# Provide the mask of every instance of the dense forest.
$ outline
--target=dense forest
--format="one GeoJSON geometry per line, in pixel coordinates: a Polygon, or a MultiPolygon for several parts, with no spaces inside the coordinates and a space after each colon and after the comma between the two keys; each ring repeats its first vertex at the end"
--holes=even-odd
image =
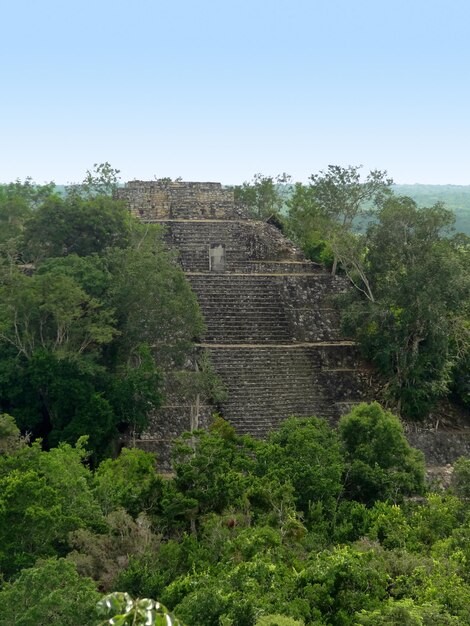
{"type": "MultiPolygon", "coordinates": [[[[359,404],[333,428],[320,416],[289,418],[265,442],[239,435],[216,414],[211,429],[184,434],[173,446],[173,475],[160,475],[154,454],[117,444],[125,433],[129,441],[146,427],[148,415],[163,403],[165,373],[183,364],[205,328],[196,300],[172,254],[165,248],[159,226],[139,223],[113,195],[119,172],[106,163],[87,173],[84,181],[58,194],[54,184],[38,186],[29,180],[0,185],[0,626],[184,623],[188,626],[434,625],[470,624],[470,459],[457,460],[448,486],[426,481],[423,455],[407,443],[400,419],[422,421],[444,398],[467,410],[470,406],[470,238],[454,229],[455,214],[439,202],[424,207],[407,195],[398,195],[386,173],[374,170],[362,178],[360,168],[333,166],[312,176],[308,184],[292,184],[288,177],[258,176],[234,189],[237,199],[257,218],[271,221],[302,247],[307,257],[348,278],[352,288],[338,299],[345,334],[355,339],[365,357],[374,363],[384,380],[383,403],[359,404]]],[[[209,366],[184,384],[216,396],[218,383],[209,366]]]]}

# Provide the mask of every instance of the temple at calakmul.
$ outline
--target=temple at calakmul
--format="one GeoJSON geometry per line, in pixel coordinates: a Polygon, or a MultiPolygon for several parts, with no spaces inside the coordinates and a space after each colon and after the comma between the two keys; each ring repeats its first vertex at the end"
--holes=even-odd
{"type": "MultiPolygon", "coordinates": [[[[197,348],[208,352],[214,369],[227,391],[226,399],[215,407],[198,398],[181,399],[169,393],[165,406],[155,414],[138,444],[167,458],[170,441],[184,431],[207,427],[215,410],[233,425],[238,433],[264,437],[290,415],[324,417],[334,423],[355,404],[378,398],[378,383],[373,369],[361,360],[354,343],[341,336],[338,311],[333,306],[333,296],[348,288],[349,282],[342,276],[334,276],[320,265],[307,260],[273,223],[252,219],[244,208],[235,204],[233,190],[218,183],[199,183],[152,181],[132,181],[118,191],[118,197],[126,201],[132,213],[144,221],[164,225],[167,244],[178,252],[178,259],[196,295],[206,323],[206,335],[198,340],[197,348]]],[[[430,464],[443,465],[470,448],[468,432],[463,439],[448,431],[437,434],[429,429],[408,429],[409,441],[424,450],[430,464]]]]}

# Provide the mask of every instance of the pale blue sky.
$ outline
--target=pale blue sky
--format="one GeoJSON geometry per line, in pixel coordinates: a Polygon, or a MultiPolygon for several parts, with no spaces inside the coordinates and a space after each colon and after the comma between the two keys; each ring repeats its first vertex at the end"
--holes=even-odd
{"type": "Polygon", "coordinates": [[[169,176],[237,184],[257,173],[274,174],[285,171],[301,181],[329,164],[364,164],[365,168],[387,169],[396,182],[470,184],[470,1],[372,0],[211,1],[107,0],[0,0],[1,31],[0,44],[0,182],[29,175],[39,182],[52,179],[59,183],[78,181],[95,162],[109,161],[121,171],[123,180],[169,176]]]}

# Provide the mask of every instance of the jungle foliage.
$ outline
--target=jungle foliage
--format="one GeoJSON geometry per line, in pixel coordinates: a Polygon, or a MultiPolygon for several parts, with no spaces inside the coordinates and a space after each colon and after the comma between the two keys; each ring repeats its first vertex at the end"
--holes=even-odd
{"type": "Polygon", "coordinates": [[[0,235],[0,409],[14,417],[22,430],[42,439],[46,447],[56,446],[60,441],[75,443],[78,437],[86,434],[95,461],[109,453],[113,441],[123,430],[140,431],[145,426],[149,412],[159,407],[163,396],[163,371],[170,366],[178,366],[203,328],[203,321],[194,296],[181,271],[163,244],[161,229],[154,225],[143,225],[132,217],[122,203],[105,194],[114,188],[116,173],[107,163],[90,171],[82,184],[70,187],[65,195],[54,194],[54,185],[36,186],[29,180],[0,187],[0,220],[3,226],[0,235]]]}
{"type": "MultiPolygon", "coordinates": [[[[376,404],[362,404],[342,419],[336,431],[319,418],[291,418],[265,442],[238,435],[224,420],[216,419],[210,431],[186,434],[175,447],[175,476],[162,478],[155,470],[155,456],[136,449],[124,449],[117,458],[104,460],[93,470],[86,462],[86,441],[74,446],[65,443],[47,452],[24,441],[0,455],[0,568],[5,582],[0,586],[0,624],[93,626],[111,622],[113,614],[120,624],[159,623],[167,608],[174,614],[173,622],[196,626],[329,625],[384,624],[470,624],[469,530],[468,461],[462,460],[454,468],[454,489],[434,492],[425,489],[423,456],[407,444],[399,420],[376,404]],[[123,590],[135,598],[157,598],[161,605],[150,600],[132,600],[123,590]]],[[[13,437],[11,419],[1,417],[3,438],[13,437]]]]}

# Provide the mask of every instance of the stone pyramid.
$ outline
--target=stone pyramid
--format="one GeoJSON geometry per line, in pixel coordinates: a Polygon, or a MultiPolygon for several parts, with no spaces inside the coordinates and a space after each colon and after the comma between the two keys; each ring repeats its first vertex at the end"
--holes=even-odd
{"type": "MultiPolygon", "coordinates": [[[[340,334],[338,313],[333,306],[332,298],[350,285],[342,276],[332,276],[322,266],[306,260],[300,251],[272,224],[250,218],[243,208],[235,204],[232,190],[218,183],[152,182],[131,181],[117,193],[120,198],[126,200],[131,211],[143,221],[165,225],[167,245],[178,251],[181,265],[198,299],[207,327],[206,335],[199,340],[198,349],[207,351],[216,372],[228,390],[228,397],[217,409],[240,433],[264,437],[290,415],[324,417],[334,423],[355,404],[377,398],[377,386],[373,370],[361,361],[353,341],[345,340],[340,334]]],[[[140,447],[158,452],[161,463],[168,465],[170,440],[185,431],[208,426],[215,408],[197,399],[182,400],[169,394],[165,407],[152,418],[150,426],[139,442],[140,447]]],[[[468,431],[464,447],[462,437],[441,433],[437,434],[429,429],[409,429],[409,441],[424,450],[430,464],[443,465],[449,461],[448,450],[454,447],[453,458],[470,450],[468,431]]]]}

